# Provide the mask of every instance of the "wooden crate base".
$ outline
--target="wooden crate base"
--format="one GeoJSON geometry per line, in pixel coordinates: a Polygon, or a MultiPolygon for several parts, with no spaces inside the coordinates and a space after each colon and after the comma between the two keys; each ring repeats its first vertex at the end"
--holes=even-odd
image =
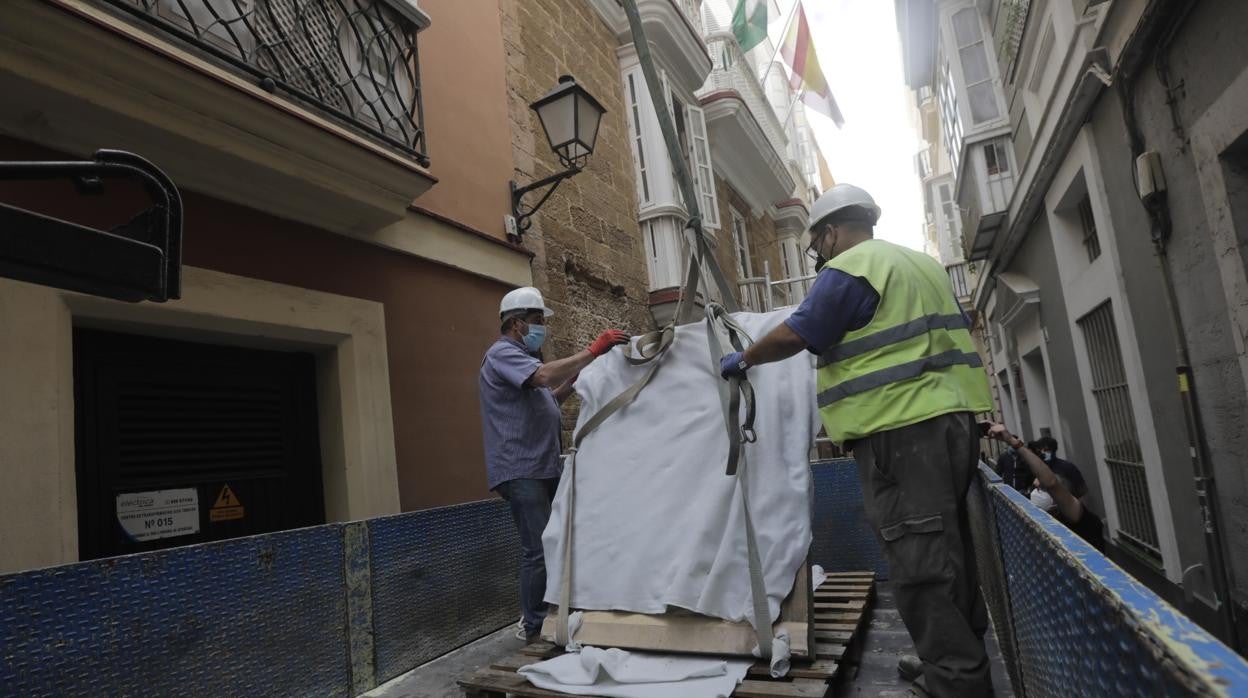
{"type": "MultiPolygon", "coordinates": [[[[608,611],[583,611],[581,625],[576,635],[578,641],[585,645],[649,651],[699,653],[720,656],[749,656],[758,642],[753,628],[749,622],[732,622],[683,611],[661,614],[648,614],[608,611]]],[[[808,658],[813,656],[815,639],[811,619],[815,610],[808,559],[799,569],[795,577],[794,588],[781,604],[779,616],[772,631],[786,631],[789,635],[791,657],[808,658]]],[[[556,617],[552,609],[541,629],[541,638],[552,642],[555,638],[556,617]]]]}
{"type": "MultiPolygon", "coordinates": [[[[813,593],[817,603],[856,603],[846,610],[814,612],[815,657],[811,658],[793,658],[789,675],[782,679],[771,679],[767,663],[758,660],[751,666],[744,682],[732,693],[733,698],[814,698],[829,695],[834,681],[842,670],[847,651],[864,630],[866,613],[873,593],[874,572],[849,572],[833,574],[813,593]]],[[[504,698],[509,695],[519,698],[568,698],[572,695],[538,688],[516,673],[519,668],[560,655],[563,651],[547,641],[527,646],[517,654],[499,660],[458,681],[466,698],[504,698]]]]}

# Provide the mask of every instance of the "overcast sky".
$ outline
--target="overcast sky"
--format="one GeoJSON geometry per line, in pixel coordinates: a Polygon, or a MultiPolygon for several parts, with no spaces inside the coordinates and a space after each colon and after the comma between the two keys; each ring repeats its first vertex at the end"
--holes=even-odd
{"type": "MultiPolygon", "coordinates": [[[[829,119],[807,109],[817,139],[836,181],[858,185],[869,191],[884,211],[876,236],[922,251],[923,210],[920,185],[912,161],[919,148],[919,136],[911,122],[892,0],[807,0],[804,5],[819,59],[846,123],[839,131],[829,119]]],[[[782,14],[769,23],[770,35],[775,42],[783,41],[784,22],[789,15],[795,0],[777,0],[782,14]]]]}

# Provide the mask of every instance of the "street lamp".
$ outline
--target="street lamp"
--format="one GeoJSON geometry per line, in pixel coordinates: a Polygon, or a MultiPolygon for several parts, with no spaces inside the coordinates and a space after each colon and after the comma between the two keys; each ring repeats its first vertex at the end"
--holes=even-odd
{"type": "Polygon", "coordinates": [[[570,76],[563,75],[554,89],[530,105],[537,114],[550,146],[567,169],[519,188],[514,180],[510,182],[512,214],[514,225],[509,225],[508,238],[513,242],[519,242],[523,234],[531,226],[531,218],[550,196],[561,181],[580,172],[594,149],[602,115],[607,110],[570,76]],[[534,205],[524,205],[521,200],[524,195],[543,187],[549,187],[534,205]]]}

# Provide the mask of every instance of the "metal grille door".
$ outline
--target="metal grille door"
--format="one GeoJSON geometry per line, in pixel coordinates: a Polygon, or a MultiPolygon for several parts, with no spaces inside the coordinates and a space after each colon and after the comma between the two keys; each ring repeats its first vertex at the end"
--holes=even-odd
{"type": "Polygon", "coordinates": [[[315,384],[315,359],[311,354],[226,347],[77,328],[74,333],[75,359],[77,486],[82,560],[314,525],[324,520],[315,384]]]}
{"type": "Polygon", "coordinates": [[[1107,301],[1077,321],[1086,341],[1092,376],[1092,392],[1096,402],[1104,436],[1106,462],[1109,469],[1118,510],[1118,534],[1160,563],[1160,552],[1144,463],[1111,303],[1107,301]]]}

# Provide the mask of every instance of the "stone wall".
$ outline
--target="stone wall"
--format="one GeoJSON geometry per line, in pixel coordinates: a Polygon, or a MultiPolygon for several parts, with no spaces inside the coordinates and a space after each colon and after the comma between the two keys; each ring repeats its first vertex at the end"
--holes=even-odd
{"type": "MultiPolygon", "coordinates": [[[[769,263],[773,279],[783,278],[783,268],[779,252],[779,239],[774,220],[764,211],[757,216],[753,215],[749,206],[726,181],[717,177],[716,182],[721,224],[716,255],[729,280],[736,286],[740,282],[730,209],[734,209],[745,218],[750,253],[752,277],[763,277],[765,261],[769,263]]],[[[782,293],[776,292],[773,296],[773,306],[787,305],[782,293]]],[[[740,291],[737,298],[742,299],[740,291]]]]}
{"type": "MultiPolygon", "coordinates": [[[[570,74],[606,108],[595,150],[583,172],[563,182],[537,214],[523,244],[534,252],[533,279],[556,314],[549,323],[551,338],[544,351],[547,360],[566,357],[584,348],[603,328],[618,327],[635,335],[654,328],[648,309],[648,283],[644,246],[638,224],[634,169],[628,140],[622,81],[615,49],[617,40],[584,0],[500,0],[513,154],[516,182],[528,183],[563,169],[548,145],[536,114],[527,106],[555,86],[560,75],[570,74]]],[[[574,397],[565,407],[565,442],[579,407],[574,397]]]]}

